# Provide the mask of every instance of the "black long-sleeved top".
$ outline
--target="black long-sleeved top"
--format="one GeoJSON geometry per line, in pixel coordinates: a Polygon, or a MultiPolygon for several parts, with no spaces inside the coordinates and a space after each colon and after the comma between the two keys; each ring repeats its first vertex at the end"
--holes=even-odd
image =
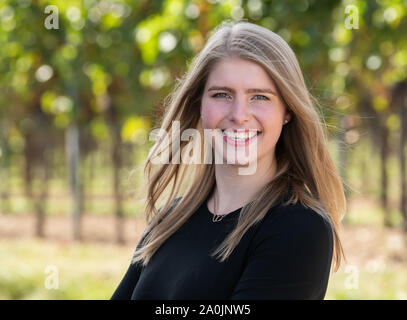
{"type": "Polygon", "coordinates": [[[299,204],[286,206],[275,206],[270,209],[264,219],[250,228],[244,235],[235,249],[226,261],[222,263],[211,257],[210,253],[217,247],[236,224],[241,208],[230,213],[217,223],[212,221],[213,214],[209,211],[206,200],[183,226],[169,238],[155,253],[146,267],[141,267],[139,263],[131,264],[111,299],[165,300],[264,299],[324,299],[330,272],[333,249],[333,234],[329,223],[314,211],[299,204]]]}

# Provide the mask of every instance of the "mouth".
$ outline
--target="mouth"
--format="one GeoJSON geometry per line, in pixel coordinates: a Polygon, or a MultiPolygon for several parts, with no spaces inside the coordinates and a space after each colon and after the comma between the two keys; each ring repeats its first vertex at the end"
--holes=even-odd
{"type": "Polygon", "coordinates": [[[258,130],[248,129],[244,130],[234,129],[236,130],[228,129],[222,129],[223,140],[226,142],[235,146],[241,145],[245,145],[249,144],[255,139],[262,134],[262,131],[258,130]]]}

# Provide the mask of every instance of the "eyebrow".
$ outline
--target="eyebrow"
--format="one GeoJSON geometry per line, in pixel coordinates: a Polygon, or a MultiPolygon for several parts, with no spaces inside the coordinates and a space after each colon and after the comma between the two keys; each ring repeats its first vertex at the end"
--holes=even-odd
{"type": "MultiPolygon", "coordinates": [[[[272,90],[268,88],[251,88],[246,90],[246,93],[268,93],[277,96],[277,94],[272,90]]],[[[206,91],[217,91],[221,90],[222,91],[226,91],[232,93],[236,92],[235,91],[234,89],[227,87],[212,86],[206,91]]]]}

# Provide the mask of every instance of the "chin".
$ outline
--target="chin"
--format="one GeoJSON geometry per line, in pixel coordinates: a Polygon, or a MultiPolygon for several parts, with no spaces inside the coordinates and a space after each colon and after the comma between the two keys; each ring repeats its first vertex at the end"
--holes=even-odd
{"type": "Polygon", "coordinates": [[[253,156],[249,157],[242,154],[243,155],[237,155],[232,155],[226,156],[223,158],[224,164],[236,166],[240,167],[243,166],[248,166],[249,164],[257,161],[257,157],[255,156],[253,156]],[[229,164],[228,162],[229,159],[229,164]]]}

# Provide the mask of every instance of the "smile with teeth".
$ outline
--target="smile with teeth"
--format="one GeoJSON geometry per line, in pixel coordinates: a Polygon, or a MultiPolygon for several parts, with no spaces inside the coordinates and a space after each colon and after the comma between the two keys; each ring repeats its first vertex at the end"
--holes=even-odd
{"type": "Polygon", "coordinates": [[[227,142],[237,145],[245,144],[249,143],[255,139],[261,132],[253,130],[247,131],[241,131],[239,132],[227,130],[223,130],[222,132],[224,137],[224,141],[227,142]]]}
{"type": "Polygon", "coordinates": [[[227,136],[228,138],[240,141],[244,141],[245,140],[250,139],[257,135],[257,131],[255,132],[250,133],[248,132],[233,132],[223,131],[223,134],[227,136]]]}

